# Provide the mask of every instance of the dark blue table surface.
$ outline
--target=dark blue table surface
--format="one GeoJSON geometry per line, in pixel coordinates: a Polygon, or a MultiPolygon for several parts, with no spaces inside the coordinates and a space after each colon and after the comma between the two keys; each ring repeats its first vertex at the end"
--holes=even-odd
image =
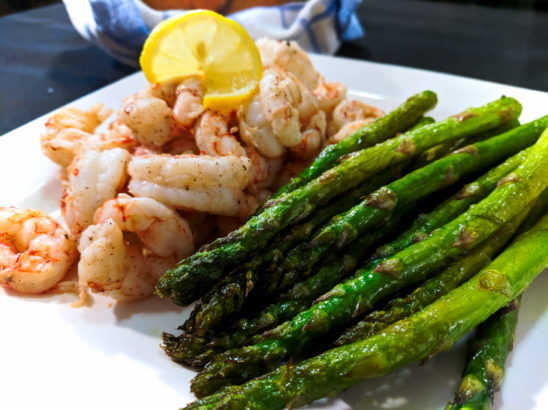
{"type": "MultiPolygon", "coordinates": [[[[364,38],[342,46],[337,55],[360,59],[428,69],[548,91],[548,15],[547,11],[484,6],[458,2],[452,3],[417,0],[365,0],[357,11],[367,33],[364,38]]],[[[132,68],[120,64],[96,47],[85,42],[72,27],[62,4],[57,4],[0,18],[0,135],[60,106],[133,72],[132,68]]]]}

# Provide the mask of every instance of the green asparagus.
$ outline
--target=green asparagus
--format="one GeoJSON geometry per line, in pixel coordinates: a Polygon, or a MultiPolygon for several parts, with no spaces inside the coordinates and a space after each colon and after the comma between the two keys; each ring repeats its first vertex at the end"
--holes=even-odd
{"type": "MultiPolygon", "coordinates": [[[[235,323],[232,328],[211,340],[206,337],[184,333],[178,336],[165,333],[163,337],[165,351],[175,360],[187,364],[200,367],[212,359],[213,355],[234,347],[240,346],[254,335],[293,317],[310,306],[311,302],[332,287],[330,279],[336,273],[336,277],[342,277],[353,268],[354,254],[360,252],[364,238],[376,237],[376,231],[371,235],[363,235],[342,258],[331,257],[334,261],[328,263],[308,279],[295,285],[281,300],[271,305],[251,319],[244,318],[235,323]]],[[[529,148],[508,159],[459,191],[427,214],[420,215],[409,228],[389,243],[379,248],[372,259],[377,261],[389,257],[413,243],[425,238],[434,230],[447,223],[465,211],[471,205],[479,201],[490,193],[501,179],[518,166],[531,148],[529,148]]],[[[535,206],[536,212],[542,212],[542,208],[535,206]]],[[[548,198],[548,190],[542,195],[548,198]]],[[[298,224],[294,229],[301,232],[298,224]]]]}
{"type": "Polygon", "coordinates": [[[276,203],[258,215],[251,218],[241,227],[226,237],[217,239],[207,251],[200,251],[178,263],[174,268],[167,271],[159,280],[156,287],[156,293],[160,296],[169,296],[178,304],[187,304],[203,295],[214,283],[222,277],[226,269],[230,269],[257,251],[265,247],[274,236],[288,225],[311,214],[318,206],[361,183],[368,178],[394,164],[404,161],[437,144],[494,128],[519,116],[522,108],[518,101],[508,97],[502,98],[479,108],[471,108],[460,114],[442,121],[427,125],[366,149],[353,153],[315,179],[291,192],[276,198],[276,203]]]}
{"type": "MultiPolygon", "coordinates": [[[[184,327],[187,332],[195,332],[198,339],[202,339],[206,332],[225,321],[227,317],[240,311],[252,292],[255,299],[262,298],[261,292],[254,291],[256,282],[259,277],[257,270],[265,270],[264,262],[272,261],[275,265],[276,258],[282,257],[285,252],[309,237],[314,229],[328,217],[347,210],[356,204],[360,198],[394,179],[397,170],[389,169],[372,177],[370,180],[354,189],[340,198],[332,201],[312,215],[307,222],[294,226],[289,234],[283,232],[274,239],[269,247],[258,255],[254,256],[252,260],[224,278],[222,282],[210,291],[197,306],[184,327]]],[[[182,344],[176,344],[172,335],[165,335],[170,344],[166,346],[166,351],[175,345],[178,351],[187,350],[185,346],[189,343],[193,350],[197,345],[190,335],[184,334],[182,344]]],[[[410,130],[416,129],[434,122],[431,117],[422,117],[410,130]]],[[[408,167],[409,161],[405,164],[401,164],[403,169],[408,167]]],[[[183,357],[194,357],[190,352],[183,357]]],[[[193,359],[193,363],[199,362],[193,359]]]]}
{"type": "Polygon", "coordinates": [[[304,185],[319,176],[325,171],[333,167],[342,156],[369,147],[394,136],[398,133],[405,131],[415,123],[426,112],[434,108],[437,103],[437,95],[430,91],[425,91],[411,97],[404,103],[386,115],[367,125],[341,141],[324,149],[307,169],[290,181],[273,195],[274,199],[299,187],[304,185]]]}
{"type": "Polygon", "coordinates": [[[282,278],[273,288],[285,290],[299,279],[300,274],[309,270],[333,248],[341,248],[372,227],[382,222],[393,209],[401,208],[438,189],[443,188],[455,182],[460,178],[471,174],[490,166],[532,144],[548,124],[547,116],[486,140],[466,147],[461,150],[408,174],[371,194],[362,202],[334,219],[310,240],[301,244],[288,253],[271,278],[282,278]]]}
{"type": "Polygon", "coordinates": [[[373,176],[367,181],[325,205],[304,221],[288,228],[277,235],[269,246],[260,253],[255,255],[248,261],[223,278],[221,282],[203,297],[201,303],[196,306],[194,311],[183,327],[188,332],[196,332],[198,336],[203,336],[206,332],[225,320],[229,316],[241,310],[250,293],[256,293],[255,287],[261,270],[281,257],[290,249],[311,236],[314,230],[335,215],[353,206],[366,195],[397,177],[397,170],[391,168],[373,176]]]}
{"type": "Polygon", "coordinates": [[[371,336],[399,320],[406,318],[417,312],[458,286],[489,264],[494,255],[510,240],[530,210],[528,208],[507,224],[503,225],[500,229],[481,245],[468,254],[455,261],[442,271],[426,281],[408,295],[404,297],[393,299],[381,310],[373,311],[358,323],[345,331],[336,341],[335,345],[340,346],[354,342],[371,336]]]}
{"type": "Polygon", "coordinates": [[[455,399],[446,406],[446,410],[452,410],[465,409],[469,410],[478,409],[490,409],[490,403],[494,396],[495,391],[499,391],[504,373],[504,365],[507,357],[512,348],[517,322],[521,295],[488,319],[478,327],[475,337],[468,342],[468,362],[463,375],[463,379],[455,395],[455,399]]]}
{"type": "Polygon", "coordinates": [[[451,347],[453,343],[521,293],[548,264],[548,214],[538,224],[525,234],[521,236],[489,265],[468,281],[409,318],[395,323],[376,336],[330,350],[295,365],[289,363],[262,377],[251,380],[240,386],[231,386],[218,393],[188,405],[186,409],[226,409],[249,408],[274,409],[301,406],[320,398],[333,395],[367,378],[376,377],[407,364],[432,356],[451,347]]]}
{"type": "Polygon", "coordinates": [[[495,129],[482,133],[454,141],[448,141],[433,147],[420,154],[413,163],[413,167],[414,169],[422,167],[429,163],[465,146],[487,139],[505,132],[519,126],[520,122],[517,119],[503,124],[495,129]]]}
{"type": "Polygon", "coordinates": [[[540,138],[521,165],[512,173],[499,182],[499,186],[486,198],[452,221],[436,231],[429,237],[404,249],[392,257],[382,261],[373,269],[367,269],[349,280],[340,284],[318,299],[315,305],[264,335],[264,339],[254,345],[226,352],[207,365],[204,371],[192,380],[192,390],[199,396],[209,394],[226,385],[243,381],[263,373],[295,353],[304,349],[316,338],[326,333],[335,326],[341,325],[371,309],[378,302],[404,287],[425,279],[432,273],[452,259],[467,253],[480,244],[503,225],[512,219],[541,194],[548,185],[548,130],[540,138]]]}
{"type": "Polygon", "coordinates": [[[211,339],[195,334],[184,333],[177,337],[171,334],[163,333],[163,348],[172,359],[178,362],[197,367],[202,367],[217,354],[230,348],[240,346],[246,342],[254,335],[260,332],[292,318],[298,313],[308,308],[316,298],[328,290],[355,270],[359,261],[374,245],[388,234],[398,225],[401,215],[397,214],[385,225],[371,234],[362,236],[353,246],[342,254],[333,255],[328,263],[307,280],[297,284],[278,301],[272,304],[250,319],[242,318],[227,330],[211,339]]]}

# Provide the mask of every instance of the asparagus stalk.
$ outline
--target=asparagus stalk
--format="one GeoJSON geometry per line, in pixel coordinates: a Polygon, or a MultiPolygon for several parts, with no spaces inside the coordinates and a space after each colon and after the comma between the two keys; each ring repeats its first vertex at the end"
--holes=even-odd
{"type": "MultiPolygon", "coordinates": [[[[208,345],[208,350],[204,353],[199,354],[196,350],[185,348],[185,344],[179,338],[179,343],[175,344],[172,336],[168,335],[170,343],[164,342],[168,346],[172,347],[172,353],[177,357],[184,357],[189,361],[185,362],[194,366],[202,366],[211,359],[213,354],[235,347],[240,346],[252,336],[257,333],[291,318],[310,306],[310,299],[315,299],[334,285],[329,279],[333,271],[339,271],[343,266],[346,273],[346,260],[353,260],[353,257],[348,255],[358,251],[362,246],[359,242],[349,252],[345,252],[343,258],[345,265],[338,262],[330,262],[309,278],[296,284],[281,300],[271,305],[254,318],[250,319],[241,319],[234,325],[234,329],[215,337],[213,341],[197,336],[202,342],[202,346],[208,345]],[[182,354],[180,350],[187,350],[187,354],[182,354]]],[[[372,259],[377,261],[390,256],[410,245],[426,237],[434,230],[447,223],[465,211],[471,205],[479,201],[489,194],[495,187],[498,181],[516,168],[530,149],[530,148],[515,155],[466,186],[441,204],[429,213],[420,215],[410,227],[395,239],[379,248],[372,259]]],[[[181,335],[182,340],[193,340],[192,335],[181,335]]],[[[194,339],[191,343],[192,348],[196,347],[194,339]]],[[[544,195],[548,203],[548,190],[544,195]]],[[[343,274],[338,274],[338,278],[343,278],[343,274]]]]}
{"type": "Polygon", "coordinates": [[[371,312],[363,319],[355,325],[343,332],[334,344],[340,346],[370,337],[388,326],[417,312],[447,293],[457,287],[491,262],[494,255],[502,249],[515,233],[518,228],[529,212],[528,208],[510,222],[504,225],[491,237],[473,251],[452,263],[438,274],[427,280],[407,296],[393,299],[386,305],[384,309],[371,312]]]}
{"type": "Polygon", "coordinates": [[[446,406],[446,410],[469,409],[488,409],[496,391],[500,390],[502,379],[504,375],[504,365],[507,357],[512,349],[518,317],[521,295],[502,308],[478,327],[475,337],[468,342],[468,362],[464,371],[463,378],[456,393],[453,401],[446,406]]]}
{"type": "Polygon", "coordinates": [[[455,141],[448,141],[433,147],[420,154],[413,163],[413,167],[416,169],[424,166],[429,163],[465,146],[487,139],[505,132],[519,126],[520,124],[519,120],[515,119],[515,120],[505,123],[494,129],[472,136],[459,139],[455,141]]]}
{"type": "Polygon", "coordinates": [[[358,236],[379,223],[390,214],[391,210],[403,207],[439,188],[443,188],[455,182],[461,177],[469,175],[494,164],[533,143],[548,124],[547,116],[500,135],[464,148],[447,157],[438,160],[405,176],[374,192],[362,202],[334,219],[310,240],[301,244],[288,253],[272,278],[283,277],[273,289],[286,289],[298,280],[300,274],[309,270],[333,248],[341,248],[354,240],[358,236]]]}
{"type": "MultiPolygon", "coordinates": [[[[390,190],[397,197],[403,197],[399,192],[411,195],[399,199],[400,203],[408,204],[429,193],[428,191],[455,182],[460,176],[475,172],[478,168],[488,166],[536,139],[542,130],[548,123],[547,117],[507,133],[492,141],[482,143],[478,145],[478,156],[470,158],[470,162],[463,161],[459,156],[469,157],[467,154],[454,155],[418,172],[418,178],[413,178],[413,174],[405,177],[383,189],[390,190]],[[499,155],[488,158],[482,153],[491,152],[482,147],[495,145],[499,155]],[[421,191],[415,189],[425,184],[428,189],[421,191]],[[502,147],[508,147],[508,151],[503,151],[502,147]],[[396,185],[396,190],[390,187],[396,185]],[[411,197],[414,192],[417,197],[411,197]],[[450,180],[445,176],[449,175],[450,180]]],[[[257,264],[251,267],[247,264],[237,277],[231,277],[227,283],[215,289],[202,305],[197,306],[198,314],[191,316],[192,326],[185,329],[196,331],[198,336],[203,336],[209,330],[226,319],[230,315],[242,309],[251,282],[255,282],[254,269],[258,268],[257,264]]],[[[312,268],[322,255],[327,253],[331,244],[324,244],[320,246],[312,240],[310,244],[303,243],[290,252],[276,272],[266,276],[268,281],[263,281],[255,292],[260,297],[271,294],[280,289],[287,289],[299,280],[299,273],[312,268]],[[283,277],[281,283],[276,282],[279,277],[283,277]]],[[[380,210],[367,199],[361,205],[355,207],[342,216],[338,216],[335,222],[323,230],[323,235],[328,230],[333,237],[339,236],[348,225],[363,231],[378,224],[391,213],[381,206],[380,210]],[[368,224],[363,226],[355,222],[357,217],[368,224]]],[[[274,250],[264,253],[282,255],[295,244],[302,240],[304,236],[300,236],[298,241],[285,240],[275,241],[274,250]]],[[[357,198],[367,192],[362,189],[355,195],[349,195],[345,205],[355,202],[357,198]]],[[[489,189],[493,189],[497,181],[509,171],[510,166],[505,166],[506,171],[491,182],[489,189]]],[[[464,200],[460,204],[463,213],[462,205],[473,203],[474,198],[470,196],[469,201],[464,200]]],[[[510,164],[516,167],[518,163],[517,159],[510,164]]],[[[381,190],[381,195],[386,194],[381,190]]]]}
{"type": "MultiPolygon", "coordinates": [[[[260,277],[257,271],[266,269],[264,264],[268,262],[275,264],[277,259],[282,257],[284,253],[309,237],[314,229],[332,216],[347,210],[356,204],[360,198],[394,179],[400,169],[394,167],[374,176],[370,180],[331,202],[319,210],[306,222],[294,227],[289,234],[282,232],[266,250],[255,256],[252,260],[223,279],[222,283],[214,287],[202,300],[196,307],[184,326],[186,332],[196,332],[196,338],[205,341],[203,337],[208,331],[226,320],[229,316],[241,311],[249,295],[253,292],[256,282],[260,277]]],[[[200,362],[195,359],[196,340],[189,334],[184,334],[178,343],[176,337],[166,334],[166,343],[165,348],[168,355],[174,345],[179,352],[186,350],[188,344],[191,348],[188,353],[178,357],[191,358],[194,365],[200,362]]],[[[421,117],[410,130],[414,130],[436,121],[430,117],[421,117]]],[[[400,164],[399,168],[406,169],[409,165],[410,161],[400,164]]],[[[260,291],[256,299],[262,296],[260,291]]]]}
{"type": "MultiPolygon", "coordinates": [[[[220,284],[216,286],[202,298],[185,324],[184,329],[188,332],[195,332],[199,337],[204,336],[206,332],[223,322],[231,315],[240,311],[251,293],[256,293],[256,285],[260,277],[260,271],[265,270],[268,264],[275,264],[277,259],[282,257],[287,251],[311,236],[313,231],[335,215],[352,207],[366,195],[395,178],[398,170],[391,168],[373,176],[369,180],[325,205],[303,222],[288,228],[289,232],[283,231],[275,237],[267,248],[224,278],[220,284]]],[[[193,340],[192,347],[196,346],[193,340]]]]}
{"type": "Polygon", "coordinates": [[[291,192],[276,198],[276,203],[258,215],[251,218],[241,227],[226,237],[217,239],[206,251],[200,251],[178,263],[174,268],[167,271],[159,280],[156,287],[156,293],[161,297],[170,296],[175,303],[184,305],[203,295],[223,274],[225,270],[242,262],[253,253],[265,247],[274,235],[290,224],[309,215],[321,204],[358,185],[371,176],[394,164],[400,163],[441,142],[455,139],[494,128],[518,117],[522,109],[518,101],[508,97],[503,98],[478,108],[471,108],[460,114],[442,121],[427,125],[361,151],[355,152],[315,179],[291,192]]]}
{"type": "Polygon", "coordinates": [[[304,350],[313,340],[369,310],[381,300],[404,288],[425,279],[433,272],[451,260],[468,252],[480,244],[503,225],[512,219],[537,198],[548,185],[548,130],[541,137],[522,164],[512,173],[499,182],[499,186],[486,198],[452,221],[436,231],[429,237],[404,249],[390,258],[383,260],[373,269],[365,269],[349,280],[338,285],[318,299],[315,305],[274,329],[264,334],[264,339],[255,344],[226,352],[207,365],[203,372],[194,378],[191,385],[192,390],[199,396],[207,395],[229,384],[241,382],[263,373],[295,353],[304,350]]]}
{"type": "MultiPolygon", "coordinates": [[[[256,334],[290,319],[299,313],[309,308],[312,301],[335,285],[330,279],[334,276],[341,279],[354,269],[354,262],[362,249],[367,247],[361,243],[373,237],[373,244],[376,240],[376,230],[370,235],[363,235],[342,258],[332,256],[329,263],[309,278],[298,283],[277,302],[269,306],[251,319],[243,318],[235,323],[231,328],[211,340],[206,337],[185,333],[177,337],[167,333],[163,334],[164,350],[175,360],[193,366],[201,367],[211,360],[214,355],[231,348],[241,346],[256,334]]],[[[429,213],[420,215],[409,228],[389,243],[379,248],[372,259],[377,261],[389,257],[413,243],[425,238],[434,230],[444,225],[465,211],[471,205],[486,197],[496,186],[499,180],[515,169],[520,164],[531,148],[529,148],[508,159],[459,191],[429,213]]],[[[542,212],[543,208],[536,206],[531,213],[542,212]]],[[[291,241],[282,240],[277,242],[285,244],[291,241]]],[[[548,203],[548,190],[544,194],[548,203]]],[[[298,224],[294,229],[301,231],[298,224]]],[[[538,214],[533,223],[540,218],[538,214]]],[[[390,222],[398,219],[394,218],[390,222]]]]}
{"type": "Polygon", "coordinates": [[[188,405],[187,409],[253,408],[272,409],[301,406],[320,398],[333,395],[367,378],[376,377],[407,364],[432,356],[451,347],[453,343],[521,293],[548,264],[548,215],[546,215],[530,231],[521,236],[489,265],[465,283],[409,318],[395,323],[378,335],[347,345],[330,350],[295,365],[289,363],[262,377],[254,379],[240,386],[232,386],[216,394],[188,405]]]}
{"type": "Polygon", "coordinates": [[[539,197],[533,206],[527,217],[518,230],[518,234],[522,233],[529,229],[538,222],[538,221],[548,210],[548,189],[546,189],[539,197]]]}
{"type": "Polygon", "coordinates": [[[333,167],[342,156],[369,147],[394,136],[398,133],[405,131],[418,121],[424,113],[434,108],[437,103],[437,95],[430,91],[424,91],[411,97],[401,105],[391,112],[357,131],[338,143],[327,147],[320,153],[310,166],[274,194],[273,198],[292,191],[299,187],[304,185],[319,176],[325,171],[333,167]]]}
{"type": "MultiPolygon", "coordinates": [[[[196,332],[195,337],[187,332],[178,338],[170,334],[165,333],[165,343],[164,348],[168,354],[174,354],[177,360],[190,360],[193,366],[199,366],[202,361],[195,358],[198,339],[204,345],[207,339],[203,337],[208,331],[226,320],[229,316],[241,311],[248,297],[255,287],[256,282],[260,277],[257,271],[265,269],[265,263],[270,262],[274,266],[277,259],[282,257],[284,253],[309,237],[313,230],[332,216],[347,210],[356,204],[362,197],[392,180],[411,164],[409,160],[374,176],[365,183],[327,204],[310,217],[306,222],[293,227],[290,233],[283,232],[279,234],[272,240],[273,244],[268,247],[266,251],[254,256],[252,260],[223,279],[222,283],[214,287],[195,308],[193,312],[183,327],[188,332],[196,332]]],[[[410,130],[414,130],[436,121],[430,117],[421,117],[410,130]]],[[[240,336],[235,339],[240,340],[240,336]]]]}
{"type": "MultiPolygon", "coordinates": [[[[463,379],[455,395],[454,400],[447,405],[446,410],[467,409],[489,409],[494,396],[494,392],[500,390],[500,384],[504,375],[504,365],[506,357],[512,349],[521,297],[520,295],[478,327],[475,337],[468,342],[468,363],[464,371],[463,379]]],[[[525,220],[520,226],[518,232],[522,233],[532,228],[548,210],[548,189],[546,189],[533,206],[525,220]]]]}
{"type": "Polygon", "coordinates": [[[427,116],[425,117],[420,117],[417,121],[409,130],[410,131],[417,129],[423,126],[431,124],[435,122],[435,119],[432,117],[427,116]]]}
{"type": "Polygon", "coordinates": [[[356,243],[342,254],[332,255],[328,263],[320,269],[317,273],[306,280],[297,284],[286,294],[281,296],[280,300],[268,306],[257,315],[251,318],[243,318],[239,320],[226,331],[211,339],[197,334],[184,333],[177,337],[168,333],[163,333],[163,347],[167,354],[174,360],[191,366],[202,367],[217,354],[230,348],[240,346],[246,342],[254,335],[285,321],[290,319],[300,312],[307,309],[317,297],[326,292],[356,269],[357,265],[366,253],[370,249],[398,225],[401,215],[397,215],[392,218],[382,227],[371,234],[362,236],[356,243]]]}
{"type": "Polygon", "coordinates": [[[410,227],[389,243],[383,245],[378,248],[372,258],[372,261],[378,261],[388,257],[412,244],[417,242],[425,238],[435,229],[447,223],[451,220],[465,211],[471,205],[486,197],[491,192],[494,190],[500,180],[519,166],[533,148],[528,148],[509,158],[504,162],[493,168],[480,177],[476,180],[466,185],[458,192],[442,203],[429,213],[419,215],[410,227]]]}

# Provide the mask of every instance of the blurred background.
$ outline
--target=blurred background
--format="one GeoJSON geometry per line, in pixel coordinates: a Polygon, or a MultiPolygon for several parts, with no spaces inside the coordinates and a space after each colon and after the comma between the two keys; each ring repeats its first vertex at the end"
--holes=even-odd
{"type": "MultiPolygon", "coordinates": [[[[420,68],[481,79],[544,91],[548,91],[548,0],[363,0],[355,12],[365,32],[363,37],[343,43],[336,51],[335,56],[420,68]]],[[[136,71],[135,67],[124,65],[95,45],[84,40],[73,27],[63,4],[58,0],[0,0],[0,54],[4,62],[0,67],[0,136],[34,118],[136,71]]],[[[208,7],[218,10],[223,7],[233,10],[254,5],[277,4],[284,0],[145,0],[156,8],[189,7],[208,7]]],[[[339,5],[351,0],[337,0],[339,5]]]]}
{"type": "MultiPolygon", "coordinates": [[[[548,9],[548,0],[451,0],[429,0],[427,1],[438,2],[469,3],[476,3],[496,7],[548,9]]],[[[61,2],[61,0],[0,0],[0,15],[3,15],[32,8],[61,2]]],[[[204,7],[204,4],[210,3],[212,4],[224,2],[220,0],[148,0],[144,1],[155,8],[175,8],[183,3],[187,8],[188,5],[196,7],[204,7]]],[[[248,7],[254,4],[260,4],[264,5],[277,4],[282,0],[265,0],[261,1],[253,0],[242,0],[238,9],[248,7]]],[[[367,0],[363,1],[367,4],[367,0]]]]}

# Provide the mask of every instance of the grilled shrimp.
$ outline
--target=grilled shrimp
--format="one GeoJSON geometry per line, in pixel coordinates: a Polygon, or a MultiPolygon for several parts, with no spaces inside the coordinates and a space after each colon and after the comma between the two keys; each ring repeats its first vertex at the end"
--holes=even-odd
{"type": "Polygon", "coordinates": [[[187,222],[171,209],[150,198],[134,198],[121,193],[117,198],[105,202],[96,212],[93,225],[89,226],[82,234],[79,245],[81,256],[78,266],[79,281],[81,286],[89,288],[98,293],[102,293],[122,302],[143,298],[151,294],[158,278],[181,258],[189,255],[194,249],[194,243],[190,227],[187,222]]]}
{"type": "Polygon", "coordinates": [[[243,158],[246,157],[250,159],[249,168],[249,189],[256,192],[259,189],[266,186],[271,182],[274,175],[281,164],[281,158],[277,157],[272,159],[265,158],[251,146],[242,145],[234,135],[229,132],[229,125],[230,117],[214,112],[207,110],[198,120],[195,127],[195,141],[201,153],[213,156],[230,156],[243,158]]]}
{"type": "Polygon", "coordinates": [[[226,115],[221,114],[207,109],[200,117],[197,121],[194,129],[195,141],[201,153],[211,156],[236,156],[240,157],[246,155],[245,150],[233,134],[229,130],[229,122],[230,118],[226,115]]]}
{"type": "Polygon", "coordinates": [[[151,97],[159,98],[165,101],[170,108],[174,106],[177,96],[177,88],[178,84],[177,81],[172,80],[159,83],[151,83],[141,91],[142,94],[147,95],[151,97]]]}
{"type": "Polygon", "coordinates": [[[331,137],[338,132],[344,125],[360,120],[380,118],[384,113],[383,111],[368,105],[358,100],[344,100],[333,109],[331,124],[330,122],[328,132],[331,137]]]}
{"type": "Polygon", "coordinates": [[[284,71],[291,73],[300,79],[311,92],[317,87],[320,77],[319,73],[315,70],[310,59],[305,51],[294,41],[283,41],[267,39],[260,39],[255,42],[261,54],[262,64],[264,68],[271,68],[276,67],[284,71]]]}
{"type": "Polygon", "coordinates": [[[192,210],[230,216],[243,215],[249,214],[253,205],[243,191],[250,181],[250,160],[246,157],[227,156],[217,157],[186,154],[177,156],[161,155],[146,155],[133,157],[128,166],[128,172],[130,176],[129,190],[133,195],[153,198],[169,206],[181,209],[192,210]]]}
{"type": "Polygon", "coordinates": [[[314,91],[314,94],[318,100],[319,108],[326,113],[327,116],[331,116],[331,114],[335,107],[344,100],[346,99],[347,92],[347,88],[342,84],[338,82],[326,82],[322,79],[319,83],[317,87],[314,91]]]}
{"type": "Polygon", "coordinates": [[[318,110],[308,121],[303,132],[302,131],[303,138],[300,144],[290,149],[292,152],[299,157],[305,159],[309,159],[317,154],[324,144],[325,140],[327,123],[324,111],[318,110]]]}
{"type": "Polygon", "coordinates": [[[247,187],[248,190],[254,194],[263,189],[270,187],[276,175],[283,164],[284,157],[270,158],[263,157],[254,149],[250,147],[245,149],[247,156],[251,162],[250,169],[250,182],[247,187]]]}
{"type": "Polygon", "coordinates": [[[97,104],[85,112],[72,107],[64,108],[49,118],[46,123],[46,132],[39,136],[43,153],[54,162],[64,167],[68,167],[76,153],[84,149],[103,150],[119,147],[120,148],[130,149],[136,144],[131,134],[111,126],[111,130],[101,134],[94,134],[95,130],[110,114],[110,110],[104,110],[102,104],[97,104]]]}
{"type": "Polygon", "coordinates": [[[247,105],[241,106],[238,110],[238,115],[240,135],[245,142],[254,147],[264,156],[270,158],[277,158],[283,155],[285,151],[284,146],[279,142],[274,133],[270,124],[266,118],[263,112],[259,94],[255,94],[247,105]]]}
{"type": "Polygon", "coordinates": [[[178,124],[184,128],[190,128],[201,114],[204,110],[203,105],[203,96],[204,86],[202,78],[198,76],[191,76],[182,80],[182,82],[176,87],[176,99],[173,108],[173,117],[178,124]]]}
{"type": "Polygon", "coordinates": [[[347,137],[366,125],[374,121],[376,119],[373,117],[365,119],[357,120],[346,124],[336,133],[328,139],[328,144],[334,144],[338,142],[347,137]]]}
{"type": "Polygon", "coordinates": [[[93,223],[94,214],[97,208],[107,200],[115,197],[125,184],[127,173],[126,168],[131,156],[128,151],[118,148],[104,151],[88,151],[80,155],[76,156],[68,170],[68,179],[61,204],[63,215],[72,234],[77,236],[88,226],[93,223]]]}
{"type": "Polygon", "coordinates": [[[23,209],[12,207],[0,207],[0,283],[7,287],[24,294],[36,294],[47,291],[64,277],[77,256],[76,245],[59,224],[42,211],[23,209]]]}
{"type": "Polygon", "coordinates": [[[172,111],[165,100],[153,96],[145,90],[129,96],[124,99],[120,108],[117,113],[117,119],[130,128],[134,136],[138,143],[155,148],[161,147],[175,137],[175,124],[172,111]]]}
{"type": "Polygon", "coordinates": [[[270,124],[274,133],[278,140],[283,146],[290,147],[294,146],[300,143],[302,139],[300,132],[300,121],[299,112],[297,106],[299,91],[297,84],[288,75],[281,71],[276,69],[269,69],[264,72],[259,85],[259,97],[264,116],[270,124]]]}

